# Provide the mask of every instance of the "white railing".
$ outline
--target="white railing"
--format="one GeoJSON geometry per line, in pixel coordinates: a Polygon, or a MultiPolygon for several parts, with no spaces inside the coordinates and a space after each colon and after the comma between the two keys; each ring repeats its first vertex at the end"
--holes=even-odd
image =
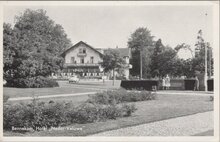
{"type": "Polygon", "coordinates": [[[87,56],[87,54],[85,53],[77,53],[77,56],[87,56]]]}
{"type": "Polygon", "coordinates": [[[100,64],[96,63],[65,63],[64,66],[77,66],[75,67],[80,66],[100,66],[100,64]]]}

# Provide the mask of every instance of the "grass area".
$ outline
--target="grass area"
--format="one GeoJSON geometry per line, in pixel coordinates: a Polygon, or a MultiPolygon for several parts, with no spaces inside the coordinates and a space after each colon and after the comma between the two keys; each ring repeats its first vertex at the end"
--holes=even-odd
{"type": "Polygon", "coordinates": [[[59,87],[51,88],[12,88],[4,87],[3,90],[3,94],[9,96],[10,98],[17,97],[23,97],[40,96],[47,95],[64,94],[79,93],[88,92],[94,92],[94,90],[89,89],[73,88],[63,88],[59,87]]]}
{"type": "MultiPolygon", "coordinates": [[[[63,130],[51,130],[39,131],[23,133],[8,132],[4,131],[4,136],[85,136],[100,132],[121,128],[131,126],[152,122],[172,118],[193,114],[208,111],[213,111],[213,102],[209,100],[209,96],[203,96],[181,95],[177,95],[171,94],[173,95],[158,95],[157,100],[137,102],[135,104],[138,109],[131,117],[127,117],[119,118],[115,120],[108,120],[104,122],[100,122],[84,124],[74,124],[70,125],[63,130]]],[[[67,100],[72,100],[74,103],[75,97],[70,98],[67,100]]]]}
{"type": "Polygon", "coordinates": [[[17,97],[22,97],[39,96],[48,95],[65,94],[82,93],[86,92],[90,92],[99,91],[105,89],[115,88],[119,88],[120,84],[120,81],[116,81],[116,83],[113,87],[111,84],[113,82],[109,81],[105,81],[104,85],[102,82],[82,82],[78,84],[69,84],[68,81],[60,81],[58,82],[60,87],[48,88],[18,88],[4,87],[3,90],[3,94],[9,96],[10,98],[17,97]]]}

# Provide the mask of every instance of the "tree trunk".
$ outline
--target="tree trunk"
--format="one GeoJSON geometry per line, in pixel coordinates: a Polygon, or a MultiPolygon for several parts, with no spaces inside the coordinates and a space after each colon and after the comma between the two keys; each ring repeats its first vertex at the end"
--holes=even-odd
{"type": "Polygon", "coordinates": [[[115,83],[115,69],[113,69],[113,87],[115,83]]]}

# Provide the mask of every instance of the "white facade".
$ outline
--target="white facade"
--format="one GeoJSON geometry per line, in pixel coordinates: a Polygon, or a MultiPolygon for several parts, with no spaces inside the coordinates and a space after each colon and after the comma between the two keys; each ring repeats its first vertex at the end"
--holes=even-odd
{"type": "MultiPolygon", "coordinates": [[[[103,76],[103,69],[102,69],[100,64],[98,63],[102,62],[102,58],[103,54],[105,54],[103,49],[96,49],[92,47],[84,42],[80,41],[80,42],[76,44],[72,47],[65,51],[62,55],[64,57],[65,61],[64,67],[65,69],[65,73],[69,75],[76,74],[77,74],[83,77],[99,77],[99,78],[103,76]]],[[[126,64],[126,68],[123,69],[123,73],[126,79],[130,78],[129,77],[129,55],[123,56],[125,55],[124,53],[120,55],[125,59],[126,64]]],[[[129,49],[124,49],[126,50],[126,54],[130,52],[127,52],[127,50],[129,49]]],[[[121,51],[123,50],[119,50],[119,52],[121,51]]]]}
{"type": "Polygon", "coordinates": [[[86,46],[82,44],[77,47],[70,50],[66,53],[65,59],[65,63],[74,63],[72,59],[74,58],[74,60],[76,64],[78,63],[82,63],[82,59],[84,59],[84,64],[99,64],[97,63],[102,62],[102,58],[100,56],[100,54],[99,54],[90,48],[86,47],[86,46]],[[85,53],[80,53],[80,49],[82,52],[84,49],[85,53]]]}

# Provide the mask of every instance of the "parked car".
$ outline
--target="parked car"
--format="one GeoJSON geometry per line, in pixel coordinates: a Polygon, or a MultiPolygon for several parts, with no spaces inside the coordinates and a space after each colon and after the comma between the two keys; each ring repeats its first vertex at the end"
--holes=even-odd
{"type": "Polygon", "coordinates": [[[69,78],[69,83],[78,83],[80,79],[79,80],[78,76],[74,76],[76,75],[72,76],[69,78]]]}

